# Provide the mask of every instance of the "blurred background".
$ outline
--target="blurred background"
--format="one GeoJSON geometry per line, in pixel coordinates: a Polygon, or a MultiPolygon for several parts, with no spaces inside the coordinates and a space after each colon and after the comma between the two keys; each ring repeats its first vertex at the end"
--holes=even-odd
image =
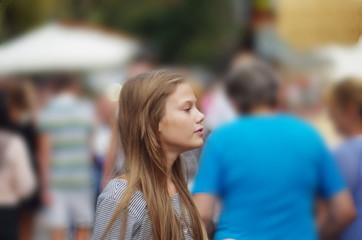
{"type": "MultiPolygon", "coordinates": [[[[242,62],[257,58],[265,61],[272,65],[282,79],[281,109],[298,115],[310,122],[319,130],[331,147],[339,143],[340,137],[332,126],[326,109],[325,94],[333,84],[347,77],[362,77],[362,23],[362,1],[358,0],[277,0],[132,0],[74,0],[2,0],[0,4],[0,84],[1,98],[8,103],[7,111],[9,118],[5,126],[15,131],[18,137],[22,138],[29,154],[28,160],[36,185],[29,187],[27,197],[18,197],[5,209],[12,209],[15,203],[21,206],[16,219],[19,224],[17,231],[21,239],[88,239],[91,231],[95,200],[105,183],[122,162],[122,155],[117,147],[112,145],[112,130],[117,110],[118,95],[124,82],[128,77],[147,71],[164,67],[173,67],[185,69],[195,78],[195,92],[199,100],[199,107],[206,115],[206,127],[210,130],[233,118],[235,114],[220,89],[225,74],[242,62]],[[62,213],[62,206],[81,208],[82,199],[91,199],[88,209],[83,209],[78,217],[62,213]],[[83,189],[84,195],[53,197],[61,191],[49,193],[47,189],[83,189]],[[46,220],[50,207],[54,222],[46,220]],[[52,226],[62,226],[58,232],[51,232],[52,226]],[[70,95],[81,96],[81,100],[70,99],[70,95]],[[70,231],[64,232],[65,224],[70,225],[70,231]],[[75,231],[80,223],[81,231],[75,231]]],[[[189,169],[191,173],[196,171],[199,153],[188,155],[189,169]]]]}

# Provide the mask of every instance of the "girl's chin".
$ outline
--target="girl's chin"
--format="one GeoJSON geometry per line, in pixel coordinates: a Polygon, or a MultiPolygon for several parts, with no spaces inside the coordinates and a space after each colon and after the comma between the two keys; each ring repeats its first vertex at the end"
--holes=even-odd
{"type": "Polygon", "coordinates": [[[202,139],[198,140],[200,141],[193,141],[191,144],[180,147],[183,150],[180,152],[185,152],[198,148],[202,147],[204,143],[202,139]]]}
{"type": "Polygon", "coordinates": [[[203,145],[203,141],[201,138],[200,141],[196,142],[194,143],[196,144],[193,144],[190,150],[204,146],[203,145]]]}

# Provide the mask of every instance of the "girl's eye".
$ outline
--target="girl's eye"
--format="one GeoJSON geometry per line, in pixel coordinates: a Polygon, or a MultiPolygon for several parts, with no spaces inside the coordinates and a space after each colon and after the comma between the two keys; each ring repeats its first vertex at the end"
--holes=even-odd
{"type": "Polygon", "coordinates": [[[186,112],[190,112],[191,108],[187,108],[183,110],[186,112]]]}

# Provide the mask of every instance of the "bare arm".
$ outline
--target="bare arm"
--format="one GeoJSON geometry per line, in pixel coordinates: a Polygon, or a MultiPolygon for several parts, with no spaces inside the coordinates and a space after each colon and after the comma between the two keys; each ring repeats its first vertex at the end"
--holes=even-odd
{"type": "Polygon", "coordinates": [[[322,240],[333,240],[338,239],[343,230],[353,221],[356,216],[356,212],[352,198],[349,191],[345,190],[329,199],[324,201],[320,201],[317,205],[317,221],[320,232],[320,236],[322,240]]]}
{"type": "Polygon", "coordinates": [[[39,137],[39,148],[38,152],[39,156],[39,161],[40,183],[40,187],[42,200],[43,204],[49,204],[51,200],[50,198],[49,183],[50,160],[51,156],[51,148],[50,137],[46,134],[41,134],[39,137]]]}
{"type": "Polygon", "coordinates": [[[327,203],[325,199],[317,198],[315,209],[317,228],[320,229],[321,229],[323,224],[327,221],[328,217],[328,207],[327,203]]]}
{"type": "Polygon", "coordinates": [[[209,236],[213,233],[214,229],[213,217],[214,217],[218,203],[217,199],[215,196],[208,194],[201,193],[193,195],[193,198],[201,218],[206,228],[207,232],[209,236]]]}
{"type": "Polygon", "coordinates": [[[22,139],[17,138],[12,141],[10,152],[13,159],[14,165],[14,186],[18,193],[20,198],[24,198],[28,196],[32,193],[36,186],[35,176],[31,166],[30,161],[29,154],[25,145],[22,139]]]}

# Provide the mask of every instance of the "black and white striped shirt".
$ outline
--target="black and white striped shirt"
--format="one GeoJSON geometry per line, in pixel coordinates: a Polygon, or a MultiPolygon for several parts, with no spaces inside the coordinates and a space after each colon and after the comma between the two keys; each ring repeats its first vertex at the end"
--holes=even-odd
{"type": "MultiPolygon", "coordinates": [[[[115,179],[110,181],[102,194],[98,198],[94,229],[93,240],[99,240],[116,210],[119,203],[127,187],[127,181],[122,179],[115,179]]],[[[141,191],[136,191],[131,199],[128,212],[125,237],[126,240],[153,240],[151,221],[147,210],[147,206],[141,191]]],[[[106,235],[105,240],[116,240],[120,239],[121,229],[123,225],[123,213],[119,214],[106,235]]],[[[181,213],[179,198],[179,195],[177,194],[171,197],[174,208],[179,217],[181,213]]],[[[186,226],[183,227],[185,240],[193,240],[186,226]]]]}

